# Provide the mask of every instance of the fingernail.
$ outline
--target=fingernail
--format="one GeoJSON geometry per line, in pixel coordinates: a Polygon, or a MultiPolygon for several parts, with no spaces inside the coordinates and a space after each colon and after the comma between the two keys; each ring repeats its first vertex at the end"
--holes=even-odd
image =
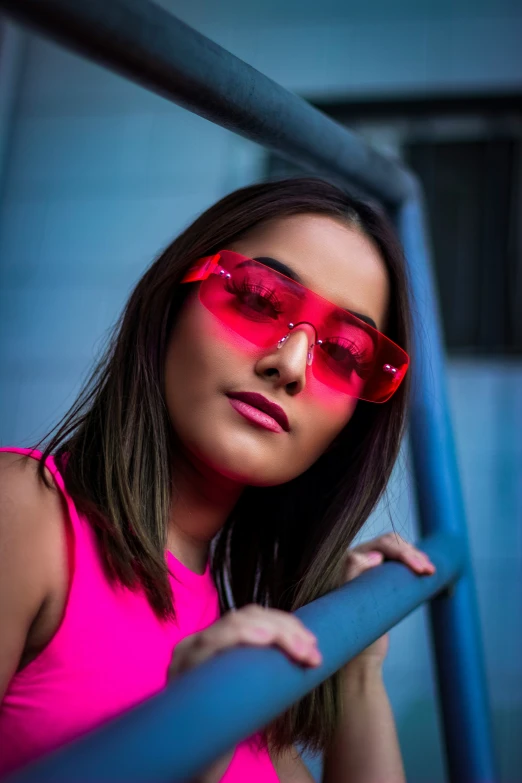
{"type": "Polygon", "coordinates": [[[380,553],[376,552],[372,552],[367,555],[367,562],[372,563],[380,561],[382,557],[380,553]]]}
{"type": "Polygon", "coordinates": [[[434,565],[427,557],[425,558],[420,558],[416,557],[414,560],[415,564],[419,566],[419,567],[426,568],[430,570],[435,570],[435,566],[434,565]]]}

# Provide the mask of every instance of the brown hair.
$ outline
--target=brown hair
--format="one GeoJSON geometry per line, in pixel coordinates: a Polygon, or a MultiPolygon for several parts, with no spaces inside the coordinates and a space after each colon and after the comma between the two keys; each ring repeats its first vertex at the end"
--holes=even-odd
{"type": "MultiPolygon", "coordinates": [[[[411,351],[409,289],[403,255],[391,224],[379,208],[353,198],[331,183],[308,177],[258,183],[231,193],[202,214],[152,264],[133,291],[106,352],[74,405],[49,437],[44,456],[54,453],[62,461],[66,488],[93,525],[108,576],[130,588],[142,585],[156,614],[166,619],[174,615],[165,552],[172,484],[171,467],[175,447],[163,393],[165,355],[169,336],[190,286],[178,285],[185,271],[198,258],[226,247],[259,223],[274,218],[306,213],[327,215],[356,227],[375,242],[387,267],[391,292],[386,334],[406,350],[411,351]]],[[[292,612],[341,584],[345,551],[378,502],[385,489],[398,454],[405,423],[409,388],[408,375],[393,397],[386,404],[359,403],[352,418],[331,447],[306,472],[288,483],[272,487],[247,487],[212,545],[211,565],[223,613],[231,608],[229,594],[236,609],[253,602],[292,612]]],[[[338,672],[267,726],[269,742],[276,752],[296,742],[313,751],[325,750],[333,736],[340,710],[340,676],[338,672]]],[[[39,474],[45,479],[42,460],[39,474]]]]}

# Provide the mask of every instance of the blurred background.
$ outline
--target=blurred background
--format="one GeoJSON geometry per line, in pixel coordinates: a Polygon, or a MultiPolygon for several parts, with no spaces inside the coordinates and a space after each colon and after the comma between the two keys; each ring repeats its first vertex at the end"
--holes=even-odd
{"type": "MultiPolygon", "coordinates": [[[[406,162],[419,174],[425,188],[446,342],[449,394],[476,578],[500,779],[504,783],[522,782],[522,322],[522,6],[518,0],[402,0],[355,3],[350,0],[220,0],[163,0],[162,6],[280,84],[302,96],[385,152],[406,162]]],[[[297,173],[297,169],[268,152],[0,18],[0,445],[33,445],[70,406],[138,277],[163,247],[201,211],[233,189],[273,175],[297,173]]],[[[398,726],[408,779],[411,783],[443,783],[445,772],[428,626],[423,608],[392,630],[385,675],[398,726]]],[[[365,540],[393,527],[411,541],[418,535],[408,448],[406,442],[387,496],[364,530],[365,540]]]]}

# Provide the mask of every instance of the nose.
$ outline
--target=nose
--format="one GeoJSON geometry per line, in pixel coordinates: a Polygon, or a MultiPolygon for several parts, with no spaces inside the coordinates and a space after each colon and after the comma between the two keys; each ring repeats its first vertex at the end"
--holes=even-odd
{"type": "Polygon", "coordinates": [[[264,377],[275,379],[275,386],[284,386],[290,394],[296,394],[302,391],[306,385],[306,370],[309,363],[308,358],[315,336],[315,331],[312,325],[304,323],[295,327],[287,336],[279,349],[276,344],[273,349],[268,351],[256,364],[256,372],[264,377]]]}

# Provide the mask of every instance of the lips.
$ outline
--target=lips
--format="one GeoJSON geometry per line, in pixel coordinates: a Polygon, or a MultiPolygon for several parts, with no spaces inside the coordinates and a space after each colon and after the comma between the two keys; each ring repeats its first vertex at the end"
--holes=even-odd
{"type": "Polygon", "coordinates": [[[238,392],[226,394],[229,398],[236,399],[256,408],[270,416],[287,432],[291,429],[285,412],[280,406],[270,401],[262,395],[257,393],[238,392]]]}

